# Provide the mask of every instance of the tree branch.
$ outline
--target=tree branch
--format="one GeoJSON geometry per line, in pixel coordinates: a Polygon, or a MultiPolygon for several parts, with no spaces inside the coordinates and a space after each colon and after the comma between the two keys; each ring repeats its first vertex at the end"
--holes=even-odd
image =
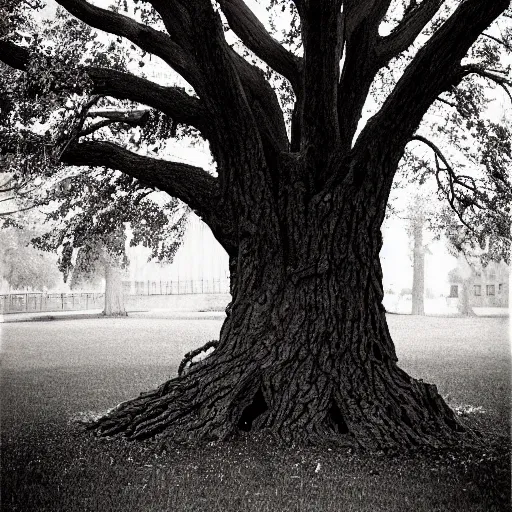
{"type": "Polygon", "coordinates": [[[87,117],[95,118],[96,117],[101,117],[109,120],[112,122],[118,122],[136,126],[146,123],[149,117],[149,110],[143,110],[89,110],[87,113],[87,117]]]}
{"type": "Polygon", "coordinates": [[[236,246],[231,230],[230,219],[226,218],[216,205],[216,198],[218,191],[217,180],[202,169],[191,165],[152,158],[136,154],[110,142],[87,141],[70,145],[61,157],[61,161],[68,165],[96,167],[106,167],[117,170],[166,192],[170,195],[183,201],[203,218],[219,241],[231,253],[236,246]]]}
{"type": "Polygon", "coordinates": [[[104,127],[110,126],[111,125],[116,123],[113,121],[107,120],[103,120],[96,123],[94,123],[83,129],[78,133],[78,137],[84,137],[93,133],[104,127]]]}
{"type": "MultiPolygon", "coordinates": [[[[438,146],[421,135],[416,134],[410,139],[418,141],[428,146],[434,153],[436,167],[436,171],[435,175],[437,184],[439,190],[446,198],[451,208],[456,214],[461,222],[474,233],[475,229],[468,225],[466,221],[463,217],[463,213],[457,208],[456,201],[462,204],[455,189],[455,185],[461,186],[469,190],[474,196],[478,196],[478,190],[472,177],[465,177],[472,181],[472,185],[470,186],[461,181],[461,177],[457,175],[438,146]],[[441,181],[440,175],[443,170],[438,163],[440,159],[445,167],[444,172],[447,173],[449,190],[446,190],[441,181]]],[[[482,209],[476,198],[472,201],[472,205],[482,209]]]]}
{"type": "Polygon", "coordinates": [[[257,127],[265,143],[277,153],[288,149],[288,139],[283,115],[275,92],[265,78],[262,71],[248,62],[236,52],[232,49],[228,49],[244,89],[245,94],[257,123],[257,127]]]}
{"type": "Polygon", "coordinates": [[[439,96],[435,100],[443,103],[451,107],[456,108],[457,108],[457,104],[454,103],[439,96]]]}
{"type": "Polygon", "coordinates": [[[128,73],[105,68],[91,67],[87,71],[94,84],[92,93],[113,97],[119,99],[126,99],[152,107],[167,115],[179,123],[193,126],[202,131],[206,127],[208,113],[201,100],[189,95],[182,89],[178,87],[166,87],[158,85],[146,79],[128,73]]]}
{"type": "Polygon", "coordinates": [[[302,37],[304,48],[304,99],[302,123],[302,148],[307,150],[311,147],[316,147],[326,152],[337,144],[340,134],[338,118],[335,114],[337,105],[337,86],[339,78],[339,67],[342,51],[342,31],[341,0],[325,0],[320,2],[305,2],[302,23],[302,37]]]}
{"type": "Polygon", "coordinates": [[[41,203],[37,203],[30,205],[31,206],[21,208],[16,210],[4,212],[0,212],[0,217],[11,215],[12,215],[26,211],[33,209],[37,207],[46,205],[46,203],[40,202],[41,203]]]}
{"type": "Polygon", "coordinates": [[[495,42],[503,46],[508,50],[512,50],[512,47],[505,41],[491,35],[487,33],[482,33],[482,36],[494,41],[495,42]]]}
{"type": "Polygon", "coordinates": [[[362,25],[368,23],[368,28],[378,25],[386,13],[391,3],[391,0],[344,0],[343,5],[345,21],[345,31],[349,34],[356,30],[362,25]]]}
{"type": "MultiPolygon", "coordinates": [[[[479,194],[478,188],[475,180],[473,177],[465,175],[458,175],[448,161],[438,146],[428,139],[420,135],[416,134],[411,138],[411,142],[415,140],[421,142],[429,147],[434,153],[437,159],[441,160],[445,167],[444,169],[448,176],[451,194],[452,194],[452,199],[456,197],[456,193],[454,187],[455,184],[466,189],[471,192],[474,196],[478,196],[479,194]]],[[[439,165],[437,163],[437,176],[439,175],[440,169],[439,165]]],[[[477,200],[475,199],[474,205],[479,206],[477,200]]],[[[440,185],[439,177],[438,179],[438,184],[440,185]]]]}
{"type": "Polygon", "coordinates": [[[508,87],[512,87],[512,81],[503,76],[496,74],[477,65],[468,65],[460,67],[460,73],[464,76],[471,74],[476,74],[482,77],[490,80],[494,82],[498,85],[504,90],[512,103],[512,95],[508,88],[508,87]]]}
{"type": "Polygon", "coordinates": [[[437,12],[445,0],[425,0],[409,12],[398,26],[387,36],[380,38],[377,45],[376,50],[378,58],[381,63],[381,67],[394,57],[403,52],[411,45],[424,28],[437,12]]]}
{"type": "MultiPolygon", "coordinates": [[[[201,131],[206,131],[208,124],[208,113],[200,99],[191,96],[179,87],[164,87],[143,78],[138,77],[130,73],[102,67],[90,67],[85,69],[93,83],[92,93],[104,96],[109,96],[121,100],[126,99],[146,105],[162,112],[170,117],[178,123],[194,126],[201,131]]],[[[0,40],[0,60],[12,67],[24,71],[30,59],[29,51],[13,43],[0,40]]]]}
{"type": "Polygon", "coordinates": [[[195,88],[202,80],[194,64],[194,59],[167,35],[121,14],[105,9],[97,7],[83,0],[56,0],[59,4],[80,20],[93,27],[106,32],[123,37],[131,41],[145,51],[161,58],[181,75],[195,88]]]}
{"type": "Polygon", "coordinates": [[[81,137],[89,135],[102,128],[117,123],[121,123],[132,127],[139,126],[144,126],[147,122],[149,118],[149,110],[144,110],[122,111],[116,110],[90,110],[86,113],[86,117],[93,118],[101,117],[105,119],[92,124],[80,131],[77,136],[81,137]]]}
{"type": "Polygon", "coordinates": [[[294,90],[297,91],[300,85],[300,71],[302,59],[295,56],[287,50],[276,40],[270,36],[262,24],[243,0],[218,0],[222,10],[225,15],[230,27],[233,31],[251,51],[277,72],[289,80],[294,90]]]}
{"type": "Polygon", "coordinates": [[[367,124],[361,133],[354,149],[363,152],[367,146],[377,140],[382,140],[381,150],[389,154],[400,154],[407,143],[411,138],[427,110],[440,94],[460,82],[464,75],[460,71],[459,63],[479,36],[509,5],[509,0],[496,0],[491,3],[484,0],[465,0],[419,51],[408,67],[381,109],[367,124]]]}
{"type": "Polygon", "coordinates": [[[29,53],[27,49],[17,45],[9,41],[0,39],[0,59],[6,64],[15,69],[25,71],[27,65],[29,61],[29,53]]]}
{"type": "Polygon", "coordinates": [[[62,162],[71,165],[97,167],[106,167],[121,171],[135,178],[152,185],[187,203],[191,208],[200,211],[207,207],[214,192],[216,180],[205,171],[200,168],[185,164],[156,159],[139,155],[110,142],[88,141],[70,145],[68,149],[62,154],[62,162]]]}
{"type": "Polygon", "coordinates": [[[416,134],[411,138],[411,142],[415,140],[421,142],[426,145],[439,157],[446,167],[448,169],[453,172],[453,170],[451,166],[437,145],[432,142],[426,138],[418,134],[416,134]]]}
{"type": "Polygon", "coordinates": [[[378,39],[378,28],[390,4],[390,0],[366,0],[362,2],[354,0],[344,2],[344,33],[345,57],[341,76],[338,87],[338,116],[343,147],[345,151],[350,148],[371,85],[380,67],[376,54],[375,46],[378,39]]]}

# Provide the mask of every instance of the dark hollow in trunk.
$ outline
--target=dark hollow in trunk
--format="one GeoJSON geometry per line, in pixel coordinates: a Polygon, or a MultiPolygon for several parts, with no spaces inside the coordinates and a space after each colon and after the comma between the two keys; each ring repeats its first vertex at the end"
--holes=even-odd
{"type": "Polygon", "coordinates": [[[380,226],[382,219],[375,205],[364,199],[360,188],[338,186],[334,191],[320,194],[309,201],[307,211],[297,212],[298,201],[291,194],[286,198],[295,223],[282,223],[242,236],[238,254],[231,258],[231,285],[232,299],[216,350],[155,390],[120,405],[92,426],[99,435],[123,434],[130,439],[158,437],[177,441],[228,439],[242,432],[265,431],[284,442],[329,443],[379,450],[427,446],[438,447],[459,443],[464,429],[433,385],[412,378],[399,367],[382,304],[383,294],[379,253],[381,246],[380,226]]]}

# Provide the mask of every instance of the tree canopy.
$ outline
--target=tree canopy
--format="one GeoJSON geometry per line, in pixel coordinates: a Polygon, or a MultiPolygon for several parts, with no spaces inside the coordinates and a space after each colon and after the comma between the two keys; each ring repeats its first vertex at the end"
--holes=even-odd
{"type": "Polygon", "coordinates": [[[53,288],[60,280],[55,259],[35,249],[29,245],[32,237],[37,236],[33,230],[22,230],[11,227],[0,231],[0,264],[1,276],[13,290],[24,290],[28,289],[41,291],[53,288]]]}
{"type": "MultiPolygon", "coordinates": [[[[508,2],[493,2],[492,7],[476,2],[437,1],[409,2],[404,1],[332,2],[321,7],[303,2],[269,2],[270,32],[242,0],[221,2],[216,9],[207,2],[192,7],[156,2],[119,3],[111,8],[104,8],[79,0],[57,2],[73,16],[61,12],[55,21],[37,25],[24,1],[3,5],[7,13],[2,26],[2,61],[27,73],[4,76],[3,95],[6,106],[25,92],[24,102],[4,118],[13,123],[23,117],[26,123],[2,130],[4,153],[13,167],[13,154],[20,155],[20,143],[33,150],[22,157],[25,170],[15,177],[27,180],[27,165],[40,175],[51,164],[101,166],[116,169],[141,182],[164,190],[188,204],[208,222],[223,245],[230,249],[230,213],[212,203],[212,197],[231,177],[213,176],[202,169],[141,154],[151,144],[191,129],[209,141],[218,172],[223,167],[220,146],[236,142],[220,134],[238,125],[240,141],[255,140],[269,161],[289,152],[305,151],[309,139],[322,140],[327,146],[339,143],[339,156],[378,138],[383,130],[396,134],[395,143],[401,149],[409,142],[407,171],[422,181],[427,173],[435,178],[439,189],[463,222],[475,226],[493,210],[493,225],[502,237],[510,233],[510,215],[503,216],[510,202],[510,133],[505,123],[490,119],[486,112],[499,89],[510,96],[510,63],[511,27],[508,2]],[[181,76],[184,87],[159,85],[143,73],[149,54],[181,76]],[[52,129],[37,137],[28,119],[49,120],[54,112],[52,129]],[[125,137],[126,129],[145,124],[146,132],[125,137]],[[231,102],[233,112],[219,108],[230,95],[238,97],[231,102]],[[420,143],[432,150],[421,158],[414,149],[420,143]],[[242,128],[247,115],[256,122],[252,128],[242,128]],[[333,40],[323,41],[318,27],[333,40]],[[454,164],[444,152],[448,151],[458,159],[454,164]],[[20,77],[24,86],[12,88],[20,77]],[[331,106],[337,105],[337,116],[332,116],[331,106]]],[[[336,178],[327,168],[336,166],[325,161],[326,175],[314,179],[321,182],[336,178]]]]}

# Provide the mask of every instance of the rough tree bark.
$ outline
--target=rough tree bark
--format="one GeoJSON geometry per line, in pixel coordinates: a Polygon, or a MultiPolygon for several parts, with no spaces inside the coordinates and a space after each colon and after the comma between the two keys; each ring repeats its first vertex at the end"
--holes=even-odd
{"type": "Polygon", "coordinates": [[[399,368],[382,304],[383,295],[380,261],[382,209],[377,201],[368,201],[370,188],[391,185],[366,183],[361,187],[350,180],[312,199],[307,209],[298,207],[303,200],[299,183],[294,184],[283,199],[288,217],[302,220],[280,228],[287,229],[285,243],[263,236],[250,236],[232,262],[232,299],[216,350],[186,373],[165,383],[158,389],[119,406],[94,426],[103,436],[122,432],[131,439],[141,439],[158,435],[175,439],[226,439],[242,431],[267,429],[285,442],[330,442],[374,449],[390,449],[399,446],[440,446],[448,440],[454,441],[463,429],[434,386],[412,378],[399,368]]]}
{"type": "MultiPolygon", "coordinates": [[[[411,3],[411,11],[388,36],[379,36],[379,26],[391,3],[387,0],[294,0],[301,23],[303,56],[298,58],[273,39],[242,0],[218,0],[231,28],[251,51],[289,81],[296,97],[288,141],[286,124],[276,96],[261,70],[245,61],[227,44],[220,18],[209,0],[151,0],[167,31],[150,28],[122,14],[100,8],[82,0],[57,0],[65,9],[89,25],[127,39],[172,67],[194,88],[196,95],[107,69],[89,68],[93,93],[144,103],[200,130],[209,143],[217,165],[217,178],[196,167],[137,155],[111,142],[90,140],[68,143],[60,159],[67,165],[109,166],[182,199],[201,216],[230,256],[232,301],[213,353],[158,388],[116,407],[91,426],[100,435],[122,434],[133,440],[154,437],[178,440],[228,439],[242,431],[266,431],[286,442],[328,442],[374,449],[453,445],[469,436],[434,386],[413,378],[399,368],[383,307],[382,275],[380,266],[381,226],[394,176],[407,142],[411,141],[425,113],[440,94],[454,87],[475,68],[461,67],[461,61],[481,32],[510,5],[508,0],[467,0],[461,3],[417,53],[378,112],[355,137],[370,86],[380,70],[412,44],[443,2],[436,0],[411,3]]],[[[1,40],[2,59],[14,68],[27,69],[27,50],[1,40]]]]}

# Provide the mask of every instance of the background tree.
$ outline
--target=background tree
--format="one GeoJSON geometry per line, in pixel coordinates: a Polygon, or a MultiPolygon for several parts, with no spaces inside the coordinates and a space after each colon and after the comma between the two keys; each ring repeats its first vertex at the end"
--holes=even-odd
{"type": "Polygon", "coordinates": [[[449,272],[449,278],[450,282],[456,283],[458,287],[457,290],[457,309],[460,315],[468,317],[476,315],[471,305],[470,301],[471,291],[473,290],[474,262],[471,262],[466,255],[459,253],[457,259],[457,267],[449,272]]]}
{"type": "Polygon", "coordinates": [[[9,284],[9,288],[15,290],[45,291],[56,286],[60,280],[55,259],[30,246],[30,241],[37,233],[27,229],[22,230],[12,227],[7,229],[0,230],[0,263],[1,277],[9,284]]]}
{"type": "MultiPolygon", "coordinates": [[[[404,2],[388,0],[297,0],[284,4],[285,36],[271,34],[242,0],[159,1],[103,9],[83,0],[58,0],[59,4],[89,27],[75,24],[77,31],[95,29],[112,34],[107,43],[129,41],[134,62],[150,53],[182,76],[186,87],[157,84],[127,65],[123,71],[107,62],[73,60],[45,53],[43,43],[36,37],[26,49],[15,36],[0,41],[1,60],[25,73],[27,97],[39,95],[34,107],[40,110],[45,98],[78,94],[75,103],[61,115],[60,128],[38,137],[30,123],[24,123],[22,163],[34,169],[24,156],[30,149],[51,163],[115,169],[184,201],[207,223],[230,257],[232,301],[215,350],[199,364],[157,389],[121,405],[96,424],[97,431],[109,435],[122,432],[133,440],[158,435],[179,439],[225,439],[244,430],[265,430],[285,441],[334,442],[376,448],[450,445],[464,439],[462,426],[433,386],[410,377],[399,368],[382,305],[381,228],[391,187],[408,143],[427,145],[435,154],[433,172],[440,190],[460,217],[478,214],[479,205],[502,200],[501,190],[510,191],[510,180],[500,163],[510,156],[507,129],[485,118],[484,99],[474,93],[494,83],[508,91],[510,80],[504,56],[509,47],[509,0],[485,0],[404,2]],[[207,140],[216,165],[215,172],[155,157],[97,130],[112,118],[91,116],[91,100],[96,94],[114,103],[128,101],[133,112],[143,104],[174,120],[161,137],[173,137],[175,124],[192,126],[207,140]],[[475,177],[457,173],[437,144],[424,136],[430,114],[439,115],[455,130],[443,134],[455,142],[464,135],[477,142],[468,144],[467,155],[494,136],[492,161],[485,159],[475,177]],[[468,89],[478,100],[467,101],[468,89]],[[500,23],[506,34],[497,36],[500,23]],[[276,90],[273,83],[288,85],[276,90]]],[[[6,135],[5,151],[15,155],[15,132],[6,135]]]]}
{"type": "Polygon", "coordinates": [[[425,255],[429,252],[428,245],[424,240],[424,233],[432,217],[432,206],[424,196],[417,194],[411,195],[403,215],[398,212],[396,208],[392,207],[388,208],[392,216],[398,216],[398,218],[406,220],[406,231],[411,243],[411,251],[413,271],[411,294],[412,299],[411,308],[412,315],[425,315],[424,301],[425,297],[425,255]]]}
{"type": "MultiPolygon", "coordinates": [[[[38,222],[46,232],[32,239],[33,245],[42,250],[59,253],[59,266],[66,282],[71,275],[71,287],[100,274],[105,280],[105,301],[104,314],[111,316],[126,315],[121,276],[128,262],[125,250],[126,228],[130,229],[132,246],[141,244],[151,249],[150,259],[171,262],[183,236],[188,209],[177,200],[161,199],[150,184],[104,169],[63,167],[31,150],[33,144],[38,144],[37,135],[42,133],[42,147],[44,154],[51,146],[49,135],[55,129],[66,132],[79,101],[75,93],[69,96],[66,86],[64,94],[56,86],[41,103],[29,101],[35,84],[27,81],[21,88],[15,86],[7,67],[3,65],[0,76],[4,84],[5,101],[1,135],[8,144],[14,144],[15,151],[4,150],[5,180],[0,192],[1,201],[9,204],[0,219],[6,227],[16,222],[20,212],[29,212],[38,207],[42,216],[38,222]],[[35,115],[40,122],[36,129],[32,124],[35,115]]],[[[172,122],[162,118],[147,110],[130,111],[113,107],[107,99],[95,95],[88,99],[87,114],[90,119],[82,119],[82,134],[100,134],[104,138],[124,137],[126,144],[147,149],[148,144],[159,147],[157,136],[172,128],[172,122]],[[138,128],[127,141],[125,127],[138,128]]],[[[60,72],[68,79],[69,66],[78,65],[80,59],[87,59],[82,48],[95,43],[90,30],[85,30],[64,11],[59,11],[55,20],[46,21],[39,34],[22,36],[26,42],[48,44],[50,36],[54,36],[52,48],[46,47],[45,57],[60,54],[60,72]]],[[[107,54],[96,55],[95,59],[108,64],[113,68],[122,69],[124,64],[116,45],[109,45],[107,54]]],[[[33,27],[34,21],[20,15],[23,27],[33,27]]]]}
{"type": "Polygon", "coordinates": [[[421,208],[416,211],[411,223],[411,228],[413,240],[413,274],[412,297],[412,315],[425,315],[424,303],[425,289],[425,257],[426,247],[423,240],[423,232],[425,224],[425,213],[421,208]]]}
{"type": "Polygon", "coordinates": [[[31,241],[35,246],[46,251],[60,252],[59,267],[66,281],[70,275],[72,286],[92,278],[100,273],[105,280],[105,301],[104,314],[108,316],[126,316],[122,280],[122,275],[129,262],[126,251],[127,229],[130,235],[130,246],[142,245],[151,249],[150,259],[171,262],[183,238],[188,211],[176,199],[163,203],[150,189],[121,174],[98,170],[78,171],[72,178],[68,177],[60,181],[55,201],[59,205],[50,210],[44,222],[49,231],[31,241]]]}

